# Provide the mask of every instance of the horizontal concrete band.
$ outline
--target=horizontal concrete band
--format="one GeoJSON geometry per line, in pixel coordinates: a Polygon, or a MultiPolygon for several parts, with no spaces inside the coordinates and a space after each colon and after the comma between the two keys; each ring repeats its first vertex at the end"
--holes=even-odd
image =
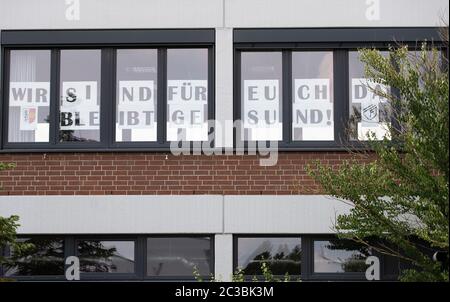
{"type": "Polygon", "coordinates": [[[448,0],[398,0],[394,1],[384,0],[377,1],[345,0],[340,1],[326,0],[167,0],[86,0],[72,1],[50,0],[0,0],[0,29],[42,29],[83,28],[184,28],[247,27],[329,27],[340,26],[344,27],[365,26],[438,26],[439,17],[448,15],[448,0]]]}
{"type": "Polygon", "coordinates": [[[19,233],[24,234],[155,234],[233,234],[328,234],[333,233],[333,226],[336,216],[349,210],[351,206],[325,195],[305,195],[283,196],[265,195],[261,196],[233,195],[175,195],[139,196],[0,196],[0,216],[18,215],[20,219],[19,233]]]}

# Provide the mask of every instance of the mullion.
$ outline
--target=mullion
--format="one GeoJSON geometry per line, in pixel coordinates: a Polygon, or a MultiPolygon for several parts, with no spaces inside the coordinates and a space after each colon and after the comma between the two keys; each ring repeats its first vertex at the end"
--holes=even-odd
{"type": "Polygon", "coordinates": [[[160,144],[165,144],[167,135],[166,131],[167,125],[167,99],[166,95],[167,75],[167,48],[159,48],[157,58],[157,89],[158,87],[157,96],[157,142],[160,144]]]}
{"type": "Polygon", "coordinates": [[[101,61],[100,98],[100,144],[110,147],[114,139],[113,135],[115,135],[115,95],[115,68],[114,55],[115,51],[111,48],[101,49],[101,61]]]}
{"type": "Polygon", "coordinates": [[[334,141],[338,146],[347,143],[349,139],[348,134],[345,130],[348,124],[349,118],[349,83],[348,50],[337,49],[333,51],[333,74],[334,98],[333,102],[334,110],[333,108],[334,116],[334,141]]]}
{"type": "Polygon", "coordinates": [[[59,95],[60,91],[60,49],[52,49],[51,60],[51,75],[50,84],[51,88],[50,117],[50,145],[56,145],[59,141],[59,117],[60,113],[59,108],[60,99],[59,95]]]}
{"type": "Polygon", "coordinates": [[[283,50],[282,53],[282,98],[282,110],[283,114],[282,118],[283,124],[283,136],[282,144],[289,144],[292,140],[292,51],[283,50]]]}

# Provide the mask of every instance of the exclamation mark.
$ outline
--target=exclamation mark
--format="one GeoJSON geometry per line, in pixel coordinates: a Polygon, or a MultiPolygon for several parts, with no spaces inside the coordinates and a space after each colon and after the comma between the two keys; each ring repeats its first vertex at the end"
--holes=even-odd
{"type": "Polygon", "coordinates": [[[332,110],[327,110],[326,113],[327,113],[327,117],[328,121],[327,120],[327,125],[331,125],[332,124],[331,119],[332,110]]]}

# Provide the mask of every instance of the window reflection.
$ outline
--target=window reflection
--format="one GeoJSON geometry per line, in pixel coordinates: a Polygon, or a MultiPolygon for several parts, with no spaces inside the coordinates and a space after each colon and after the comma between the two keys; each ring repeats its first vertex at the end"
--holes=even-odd
{"type": "Polygon", "coordinates": [[[147,238],[147,276],[184,276],[188,278],[193,278],[195,269],[203,276],[209,276],[213,272],[210,264],[212,255],[210,238],[204,237],[200,238],[147,238]]]}
{"type": "Polygon", "coordinates": [[[96,142],[100,141],[100,92],[101,62],[101,50],[61,50],[60,77],[60,104],[59,129],[60,141],[96,142]]]}
{"type": "Polygon", "coordinates": [[[241,120],[243,124],[242,133],[243,140],[256,141],[270,141],[282,140],[282,52],[241,52],[241,120]]]}
{"type": "Polygon", "coordinates": [[[208,135],[208,49],[167,49],[167,141],[208,141],[208,135]]]}
{"type": "Polygon", "coordinates": [[[117,74],[116,119],[116,141],[120,142],[157,141],[157,49],[119,49],[117,52],[117,74]]]}
{"type": "Polygon", "coordinates": [[[352,241],[336,239],[337,240],[321,241],[314,241],[314,272],[319,273],[334,273],[357,272],[365,272],[368,266],[365,262],[366,258],[372,254],[367,247],[352,241]]]}
{"type": "Polygon", "coordinates": [[[245,275],[253,276],[254,275],[262,275],[261,266],[263,262],[267,263],[273,275],[284,275],[287,273],[290,275],[300,275],[301,271],[301,257],[302,253],[301,244],[301,238],[289,238],[238,238],[238,267],[242,269],[245,275]]]}
{"type": "MultiPolygon", "coordinates": [[[[376,83],[365,78],[364,63],[360,61],[360,56],[358,52],[354,51],[349,51],[349,63],[350,107],[350,121],[349,130],[350,138],[354,140],[367,140],[375,134],[376,139],[390,138],[389,127],[391,120],[392,111],[389,101],[385,98],[378,96],[372,89],[384,92],[389,92],[390,88],[380,84],[376,83]]],[[[381,54],[386,57],[389,53],[382,50],[381,54]]]]}
{"type": "Polygon", "coordinates": [[[50,50],[11,50],[10,55],[9,104],[8,125],[8,142],[49,142],[49,119],[50,97],[50,50]]]}
{"type": "Polygon", "coordinates": [[[134,241],[110,241],[88,240],[81,240],[83,241],[78,241],[77,248],[80,261],[80,271],[88,273],[134,273],[134,241]]]}
{"type": "Polygon", "coordinates": [[[327,141],[334,140],[333,79],[333,52],[292,52],[292,81],[293,95],[292,104],[293,108],[292,113],[292,139],[295,141],[327,141]]]}
{"type": "Polygon", "coordinates": [[[6,263],[4,266],[4,273],[5,277],[20,276],[59,275],[64,274],[64,241],[61,239],[53,239],[39,238],[21,238],[16,241],[22,242],[27,244],[29,248],[18,251],[11,250],[9,257],[10,263],[6,263]]]}

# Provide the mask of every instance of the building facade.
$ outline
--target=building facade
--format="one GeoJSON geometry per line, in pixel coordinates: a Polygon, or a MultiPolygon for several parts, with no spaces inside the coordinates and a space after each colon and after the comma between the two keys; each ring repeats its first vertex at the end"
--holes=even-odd
{"type": "MultiPolygon", "coordinates": [[[[335,238],[333,227],[335,216],[350,210],[349,205],[324,194],[304,168],[316,159],[333,167],[352,157],[348,147],[357,148],[368,130],[384,137],[390,111],[386,102],[373,96],[365,89],[364,68],[358,57],[357,48],[374,47],[384,51],[399,42],[415,47],[422,40],[439,42],[438,28],[448,17],[448,1],[326,0],[130,0],[0,0],[1,68],[1,137],[0,162],[15,163],[15,167],[0,172],[0,216],[19,215],[21,240],[34,243],[35,248],[14,267],[0,269],[0,275],[25,280],[64,280],[65,257],[79,256],[82,280],[182,280],[195,278],[193,273],[226,281],[240,267],[248,277],[260,274],[259,266],[263,260],[269,262],[274,274],[309,280],[365,280],[365,259],[373,252],[335,238]]],[[[402,267],[399,263],[380,255],[381,279],[393,279],[402,267]]]]}

